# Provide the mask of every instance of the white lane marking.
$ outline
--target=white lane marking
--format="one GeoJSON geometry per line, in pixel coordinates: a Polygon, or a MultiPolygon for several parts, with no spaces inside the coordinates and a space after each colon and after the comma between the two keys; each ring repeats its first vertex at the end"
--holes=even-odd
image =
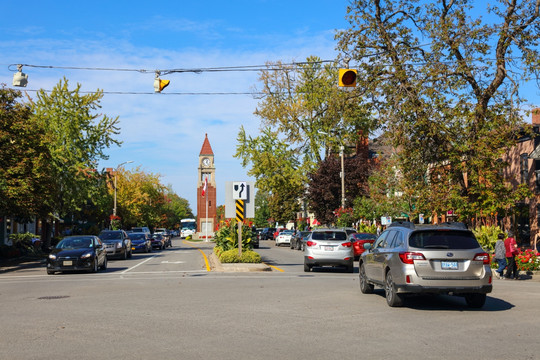
{"type": "Polygon", "coordinates": [[[160,263],[165,264],[181,264],[186,262],[183,261],[163,261],[160,263]]]}
{"type": "Polygon", "coordinates": [[[120,274],[124,274],[134,269],[159,255],[157,254],[141,262],[134,266],[127,269],[120,273],[120,274]]]}

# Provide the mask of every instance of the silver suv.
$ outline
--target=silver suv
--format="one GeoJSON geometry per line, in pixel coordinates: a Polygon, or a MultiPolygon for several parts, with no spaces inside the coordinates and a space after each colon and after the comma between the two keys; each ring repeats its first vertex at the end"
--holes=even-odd
{"type": "Polygon", "coordinates": [[[402,306],[405,293],[450,294],[464,296],[469,307],[480,308],[484,305],[487,293],[492,292],[492,274],[490,266],[490,255],[483,250],[470,230],[463,223],[446,223],[438,225],[417,225],[407,222],[400,222],[391,224],[377,239],[374,244],[364,244],[366,250],[359,259],[359,269],[360,291],[365,294],[372,293],[375,285],[385,289],[387,303],[391,307],[402,306]]]}
{"type": "Polygon", "coordinates": [[[309,272],[313,266],[340,266],[345,267],[346,271],[352,273],[354,269],[353,261],[354,259],[352,244],[348,239],[347,233],[343,230],[335,229],[318,229],[312,231],[305,243],[304,254],[304,271],[309,272]]]}

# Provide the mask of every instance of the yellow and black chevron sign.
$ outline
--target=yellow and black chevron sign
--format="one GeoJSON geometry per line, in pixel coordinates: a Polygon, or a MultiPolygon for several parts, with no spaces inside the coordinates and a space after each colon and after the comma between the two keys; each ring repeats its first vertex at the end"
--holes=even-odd
{"type": "Polygon", "coordinates": [[[243,222],[244,218],[245,207],[244,206],[244,200],[235,200],[236,204],[236,219],[238,223],[243,222]]]}

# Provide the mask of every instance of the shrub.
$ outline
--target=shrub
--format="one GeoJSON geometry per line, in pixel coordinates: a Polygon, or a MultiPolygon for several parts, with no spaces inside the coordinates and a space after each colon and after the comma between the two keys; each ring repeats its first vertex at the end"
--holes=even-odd
{"type": "Polygon", "coordinates": [[[222,263],[261,263],[261,258],[259,254],[255,252],[250,250],[242,251],[242,255],[239,259],[237,249],[230,249],[232,250],[223,251],[219,257],[219,258],[222,263]]]}
{"type": "Polygon", "coordinates": [[[484,250],[489,251],[493,251],[495,244],[497,240],[498,234],[505,233],[497,226],[487,226],[483,225],[472,230],[477,240],[484,250]]]}
{"type": "MultiPolygon", "coordinates": [[[[216,246],[220,248],[225,251],[238,248],[238,238],[237,223],[235,219],[225,222],[215,234],[215,240],[216,246]]],[[[252,235],[251,228],[244,223],[242,230],[242,250],[251,250],[253,245],[251,242],[252,235]]]]}
{"type": "Polygon", "coordinates": [[[516,256],[516,262],[518,270],[529,271],[534,271],[540,269],[540,253],[537,252],[531,249],[528,249],[516,256]]]}
{"type": "Polygon", "coordinates": [[[376,224],[368,225],[369,224],[360,223],[358,227],[358,232],[361,233],[371,233],[375,234],[377,233],[377,229],[376,224]]]}

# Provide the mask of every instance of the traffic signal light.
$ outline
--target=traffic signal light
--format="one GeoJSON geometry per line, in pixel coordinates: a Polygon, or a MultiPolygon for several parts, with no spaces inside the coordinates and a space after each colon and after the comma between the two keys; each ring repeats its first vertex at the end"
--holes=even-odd
{"type": "Polygon", "coordinates": [[[339,69],[339,75],[338,86],[341,87],[355,87],[356,85],[357,70],[355,69],[339,69]]]}
{"type": "Polygon", "coordinates": [[[154,86],[155,92],[159,92],[160,93],[163,89],[169,85],[170,81],[171,80],[165,80],[161,79],[158,77],[156,77],[154,82],[154,86]]]}

